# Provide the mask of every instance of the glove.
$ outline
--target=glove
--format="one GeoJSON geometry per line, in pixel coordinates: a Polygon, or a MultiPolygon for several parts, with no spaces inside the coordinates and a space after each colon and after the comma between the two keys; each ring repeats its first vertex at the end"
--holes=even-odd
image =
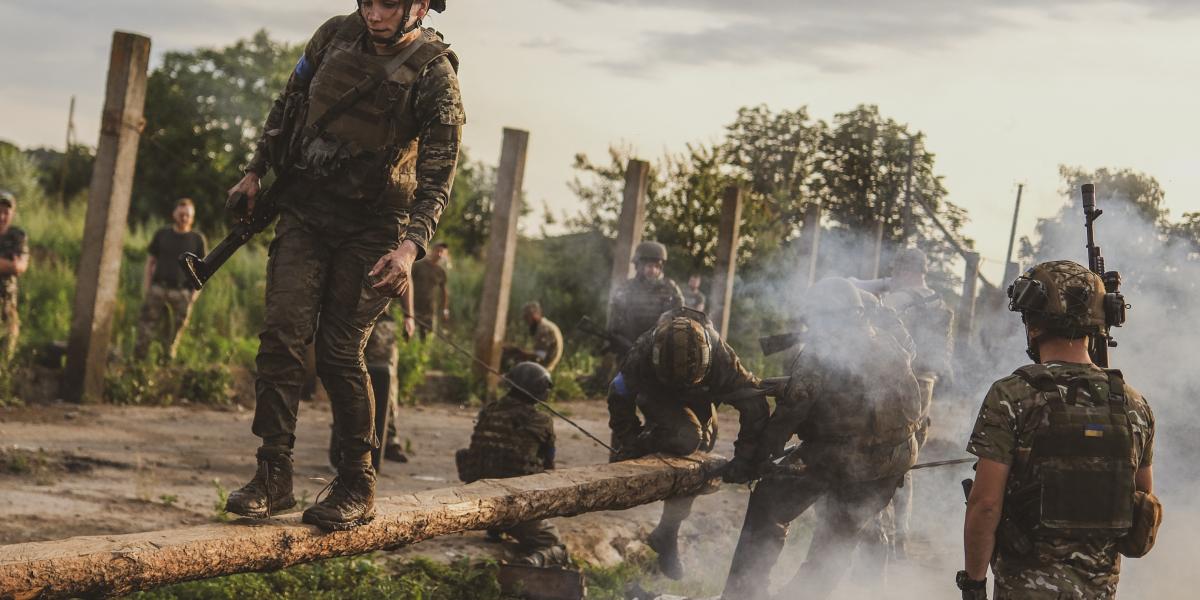
{"type": "Polygon", "coordinates": [[[736,457],[722,469],[721,476],[723,482],[734,484],[742,484],[747,483],[758,478],[758,473],[759,469],[748,460],[740,459],[736,457]]]}
{"type": "Polygon", "coordinates": [[[961,592],[962,600],[987,600],[986,585],[986,578],[983,580],[971,580],[965,570],[960,570],[956,575],[956,584],[961,592]]]}

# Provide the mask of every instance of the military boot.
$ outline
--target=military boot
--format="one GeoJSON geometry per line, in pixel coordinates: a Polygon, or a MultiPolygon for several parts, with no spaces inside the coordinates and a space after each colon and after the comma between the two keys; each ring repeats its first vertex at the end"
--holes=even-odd
{"type": "Polygon", "coordinates": [[[225,511],[241,516],[255,518],[267,518],[282,511],[292,508],[296,505],[292,485],[293,464],[290,452],[286,450],[269,450],[261,447],[257,452],[258,466],[256,473],[252,480],[241,488],[230,493],[225,503],[225,511]]]}
{"type": "Polygon", "coordinates": [[[564,546],[560,544],[531,551],[517,559],[513,564],[529,566],[542,567],[558,566],[563,567],[569,565],[569,556],[564,546]]]}
{"type": "Polygon", "coordinates": [[[346,459],[344,455],[336,477],[327,496],[316,504],[305,510],[302,517],[304,523],[315,525],[326,531],[334,531],[347,530],[370,522],[374,517],[374,493],[376,477],[371,463],[370,454],[364,454],[356,458],[346,459]]]}
{"type": "Polygon", "coordinates": [[[658,554],[657,563],[660,570],[664,576],[674,580],[682,579],[684,572],[678,549],[678,531],[672,531],[659,525],[649,536],[647,540],[648,545],[658,554]]]}

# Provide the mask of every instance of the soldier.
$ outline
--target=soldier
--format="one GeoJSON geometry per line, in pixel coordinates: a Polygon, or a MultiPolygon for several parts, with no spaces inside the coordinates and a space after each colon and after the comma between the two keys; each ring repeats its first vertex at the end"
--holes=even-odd
{"type": "Polygon", "coordinates": [[[203,234],[192,229],[195,216],[195,208],[192,199],[181,198],[172,213],[173,226],[160,228],[149,244],[143,279],[144,301],[139,318],[137,342],[135,352],[139,359],[145,359],[152,341],[159,342],[165,358],[173,359],[198,293],[179,264],[178,257],[186,251],[203,257],[207,252],[207,242],[203,234]]]}
{"type": "MultiPolygon", "coordinates": [[[[879,296],[884,305],[894,310],[911,336],[914,350],[913,367],[921,393],[923,412],[922,427],[918,434],[918,442],[922,447],[927,438],[934,390],[939,381],[951,381],[953,377],[952,359],[953,353],[953,339],[951,335],[954,315],[941,299],[938,293],[927,286],[928,258],[919,248],[906,248],[896,253],[891,266],[892,277],[866,281],[851,279],[857,286],[879,296]]],[[[883,534],[896,558],[906,558],[906,545],[911,513],[913,486],[911,474],[906,474],[904,483],[893,502],[892,522],[883,534]]]]}
{"type": "Polygon", "coordinates": [[[706,308],[706,296],[700,289],[702,281],[701,275],[696,274],[689,276],[687,290],[683,293],[684,299],[684,306],[703,312],[706,308]]]}
{"type": "Polygon", "coordinates": [[[457,59],[435,31],[419,27],[429,9],[444,10],[445,0],[359,0],[357,12],[332,18],[314,34],[268,118],[256,153],[243,180],[231,190],[231,200],[243,194],[251,201],[258,192],[260,178],[269,167],[282,168],[285,175],[273,190],[281,210],[267,268],[265,326],[257,359],[256,408],[252,431],[262,439],[255,478],[229,496],[226,509],[238,515],[263,518],[293,505],[292,458],[305,343],[315,338],[318,374],[330,397],[343,453],[328,496],[303,512],[303,521],[330,531],[351,528],[373,519],[375,479],[369,453],[379,442],[374,431],[374,401],[362,352],[375,319],[409,286],[413,261],[422,257],[448,201],[456,168],[464,116],[456,73],[457,59]],[[277,136],[296,130],[301,144],[280,154],[277,136]],[[298,98],[308,102],[304,123],[289,122],[298,98]],[[295,156],[290,168],[275,161],[295,156]]]}
{"type": "Polygon", "coordinates": [[[608,332],[613,335],[631,344],[647,331],[651,330],[664,312],[683,306],[683,296],[676,283],[671,279],[664,277],[663,270],[667,257],[667,247],[657,242],[647,241],[639,244],[635,251],[636,274],[613,294],[609,309],[608,332]]]}
{"type": "Polygon", "coordinates": [[[866,319],[860,293],[847,279],[830,278],[816,283],[804,296],[801,307],[807,329],[805,348],[790,366],[790,380],[769,421],[752,468],[764,476],[752,492],[723,596],[727,599],[750,600],[764,597],[770,572],[783,547],[790,522],[824,496],[826,514],[820,519],[804,564],[780,597],[794,598],[826,598],[843,575],[863,527],[885,507],[908,470],[915,462],[917,451],[915,435],[920,414],[920,400],[908,356],[892,335],[877,333],[866,319]],[[785,450],[785,445],[794,433],[803,441],[797,450],[785,450]]]}
{"type": "MultiPolygon", "coordinates": [[[[685,456],[697,451],[710,451],[716,442],[717,432],[716,403],[730,404],[740,412],[740,431],[734,445],[735,455],[725,474],[727,481],[746,481],[747,468],[756,451],[756,440],[768,417],[769,407],[764,394],[758,391],[760,380],[742,366],[735,352],[720,337],[704,314],[687,308],[679,308],[663,314],[657,326],[638,338],[611,384],[608,397],[614,461],[625,460],[657,452],[685,456]],[[639,409],[645,419],[644,423],[636,416],[639,409]]],[[[666,576],[679,580],[684,574],[678,548],[678,532],[683,521],[690,513],[694,497],[666,499],[660,522],[648,539],[649,546],[658,553],[658,565],[666,576]]]]}
{"type": "Polygon", "coordinates": [[[532,341],[532,350],[527,350],[514,346],[506,346],[505,351],[524,360],[535,362],[552,372],[562,357],[563,351],[563,339],[560,327],[544,316],[540,303],[533,301],[524,305],[522,315],[529,327],[529,336],[532,341]]]}
{"type": "Polygon", "coordinates": [[[979,458],[965,516],[965,568],[956,578],[964,599],[986,599],[986,575],[989,564],[995,577],[994,594],[999,599],[1080,598],[1115,599],[1122,554],[1137,558],[1150,550],[1158,520],[1146,525],[1143,515],[1161,516],[1161,508],[1153,494],[1152,460],[1155,423],[1150,406],[1117,370],[1104,370],[1092,363],[1088,352],[1090,337],[1107,332],[1104,283],[1099,276],[1071,260],[1040,263],[1027,271],[1008,289],[1009,309],[1021,313],[1033,363],[994,383],[984,399],[966,450],[979,458]]]}
{"type": "Polygon", "coordinates": [[[8,190],[0,190],[0,357],[7,358],[11,357],[15,351],[19,337],[20,323],[18,311],[18,280],[26,271],[29,265],[29,250],[27,236],[23,230],[12,225],[16,210],[16,197],[8,190]]]}
{"type": "MultiPolygon", "coordinates": [[[[555,468],[555,436],[552,417],[537,410],[536,403],[547,399],[553,384],[549,371],[537,363],[523,362],[513,367],[506,375],[511,387],[507,395],[487,405],[479,412],[469,448],[458,450],[456,457],[460,479],[468,483],[484,478],[506,478],[541,473],[555,468]]],[[[488,534],[496,539],[505,534],[517,540],[522,555],[517,563],[535,566],[567,565],[569,560],[565,547],[560,541],[557,530],[549,521],[543,519],[521,523],[508,529],[490,530],[488,534]]]]}
{"type": "Polygon", "coordinates": [[[418,326],[421,338],[425,339],[431,328],[445,323],[450,317],[450,299],[448,287],[449,246],[445,243],[436,243],[432,253],[424,259],[414,263],[412,278],[416,290],[415,303],[415,315],[420,322],[418,326]]]}

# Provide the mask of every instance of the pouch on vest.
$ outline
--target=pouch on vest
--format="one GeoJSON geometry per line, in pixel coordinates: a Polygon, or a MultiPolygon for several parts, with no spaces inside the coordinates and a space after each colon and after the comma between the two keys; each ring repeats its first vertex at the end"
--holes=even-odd
{"type": "Polygon", "coordinates": [[[475,453],[471,452],[469,448],[463,448],[456,451],[455,456],[455,461],[459,479],[465,483],[471,483],[480,479],[480,473],[478,457],[475,453]]]}
{"type": "Polygon", "coordinates": [[[1066,400],[1058,383],[1043,365],[1022,368],[1017,373],[1042,393],[1047,401],[1049,425],[1034,432],[1021,488],[1032,486],[1036,491],[1031,498],[1013,498],[1026,501],[1014,513],[1018,520],[1037,535],[1073,539],[1097,537],[1117,538],[1126,535],[1133,523],[1134,496],[1133,433],[1127,414],[1122,381],[1116,372],[1109,372],[1110,393],[1106,403],[1095,405],[1077,402],[1079,387],[1088,383],[1081,378],[1066,382],[1070,396],[1066,400]]]}
{"type": "Polygon", "coordinates": [[[1153,548],[1162,518],[1162,505],[1154,494],[1140,491],[1135,493],[1133,523],[1128,533],[1118,541],[1117,549],[1122,555],[1132,558],[1139,558],[1145,556],[1153,548]]]}

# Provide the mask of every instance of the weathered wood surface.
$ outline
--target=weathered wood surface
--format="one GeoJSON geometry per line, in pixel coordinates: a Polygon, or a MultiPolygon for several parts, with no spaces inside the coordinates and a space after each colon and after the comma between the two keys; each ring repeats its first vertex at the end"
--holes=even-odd
{"type": "Polygon", "coordinates": [[[267,571],[316,560],[403,546],[438,536],[517,523],[538,518],[572,516],[588,512],[626,509],[671,497],[692,495],[710,490],[725,460],[717,455],[696,454],[689,457],[651,457],[619,463],[566,469],[537,475],[501,480],[486,480],[459,487],[428,491],[377,500],[377,517],[370,524],[350,531],[325,534],[316,528],[301,524],[297,513],[266,520],[247,520],[164,531],[110,536],[92,536],[0,547],[0,599],[95,597],[114,596],[174,583],[244,572],[267,571]]]}

